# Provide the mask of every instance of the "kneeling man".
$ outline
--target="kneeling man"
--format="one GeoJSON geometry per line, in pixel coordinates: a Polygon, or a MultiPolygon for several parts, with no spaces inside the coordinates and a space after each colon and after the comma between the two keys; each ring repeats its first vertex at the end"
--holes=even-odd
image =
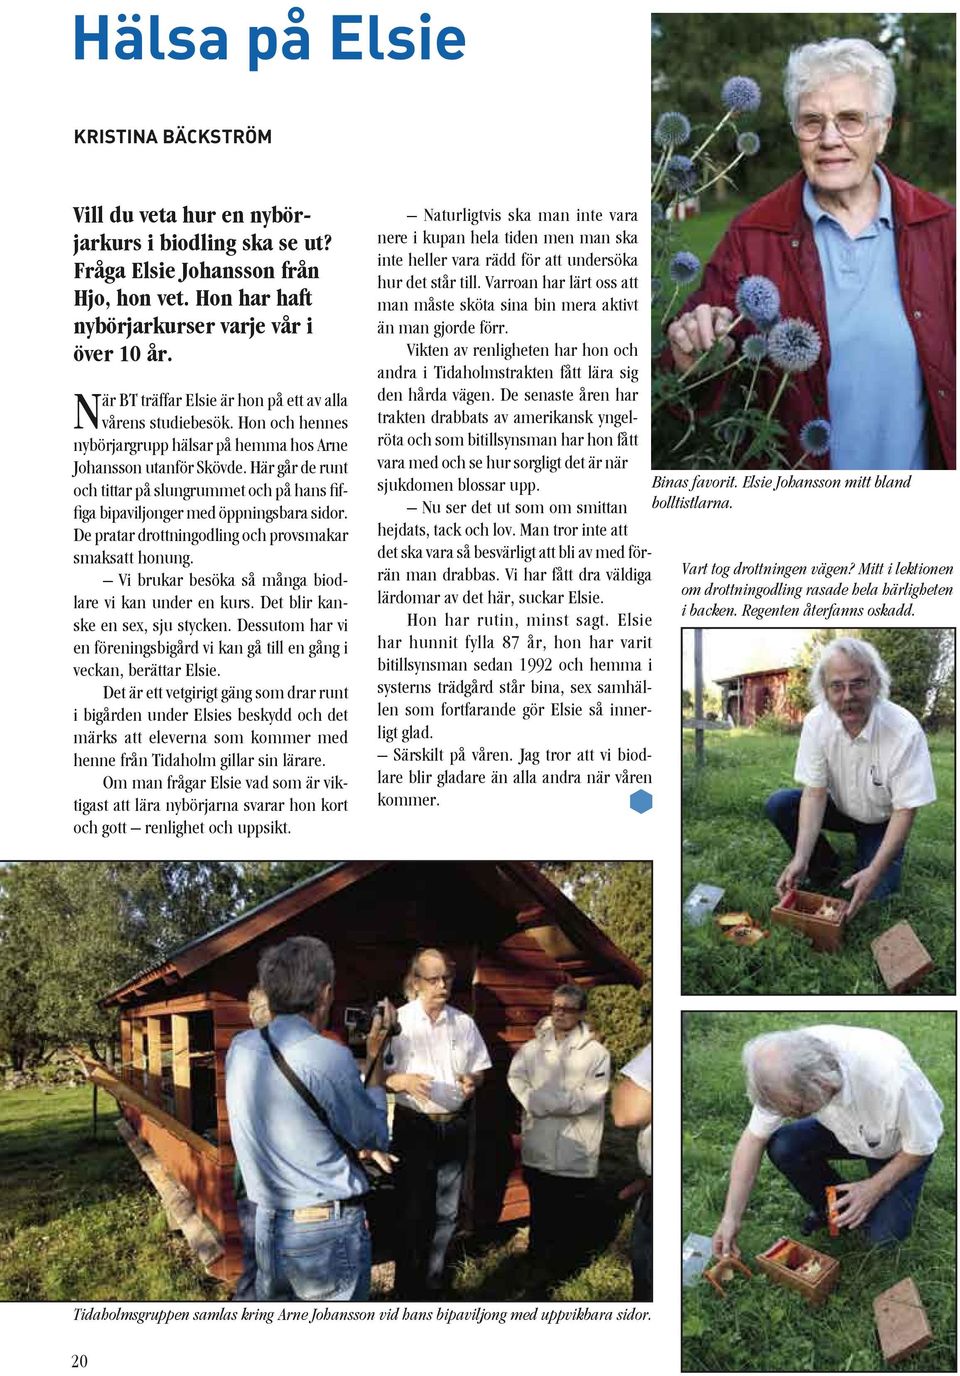
{"type": "Polygon", "coordinates": [[[837,1185],[839,1227],[860,1229],[870,1242],[883,1245],[904,1240],[912,1227],[923,1181],[942,1132],[942,1101],[901,1042],[887,1033],[870,1028],[824,1025],[793,1031],[764,1034],[748,1042],[742,1051],[748,1096],[755,1107],[733,1155],[724,1214],[712,1241],[717,1256],[740,1255],[736,1237],[764,1152],[810,1206],[800,1230],[807,1235],[825,1226],[826,1186],[837,1185]],[[829,1163],[845,1159],[864,1160],[868,1178],[846,1184],[829,1163]]]}
{"type": "Polygon", "coordinates": [[[889,701],[890,675],[878,652],[865,640],[844,636],[827,643],[810,678],[810,691],[817,704],[804,719],[794,774],[802,789],[779,790],[767,800],[765,811],[794,854],[775,885],[781,897],[807,877],[812,889],[828,889],[840,873],[839,858],[822,832],[852,832],[856,842],[856,870],[841,886],[850,890],[849,917],[869,900],[888,897],[899,888],[904,849],[918,808],[935,801],[936,792],[926,739],[920,723],[906,710],[889,701]]]}

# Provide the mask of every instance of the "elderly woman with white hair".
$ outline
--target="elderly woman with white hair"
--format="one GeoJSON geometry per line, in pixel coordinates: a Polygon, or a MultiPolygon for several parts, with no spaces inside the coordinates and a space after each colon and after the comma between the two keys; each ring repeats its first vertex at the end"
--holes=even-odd
{"type": "MultiPolygon", "coordinates": [[[[812,466],[839,469],[915,469],[955,466],[955,212],[949,204],[897,177],[878,161],[891,129],[896,92],[893,70],[885,56],[865,40],[832,38],[793,50],[786,68],[784,99],[802,170],[734,219],[706,269],[702,284],[667,330],[674,367],[683,373],[733,325],[735,312],[763,334],[780,318],[793,321],[796,336],[791,381],[776,414],[789,433],[791,456],[812,466]],[[807,444],[798,437],[814,420],[827,422],[807,444]]],[[[770,405],[776,380],[761,374],[760,402],[770,405]]]]}
{"type": "Polygon", "coordinates": [[[853,833],[856,846],[856,870],[841,886],[850,891],[849,917],[869,900],[887,898],[899,888],[905,847],[918,808],[936,801],[936,790],[926,738],[920,723],[905,709],[889,701],[890,674],[877,651],[867,640],[841,636],[826,643],[810,676],[809,690],[816,704],[803,722],[794,775],[803,788],[779,790],[766,800],[765,811],[793,854],[775,884],[781,897],[806,878],[813,890],[827,891],[840,875],[840,860],[823,831],[853,833]]]}
{"type": "Polygon", "coordinates": [[[942,1131],[943,1103],[902,1042],[887,1033],[871,1028],[826,1025],[761,1035],[744,1045],[743,1060],[752,1114],[733,1154],[723,1216],[712,1241],[717,1256],[739,1256],[737,1237],[764,1152],[807,1203],[809,1211],[799,1226],[806,1236],[826,1226],[826,1187],[836,1186],[838,1198],[836,1221],[840,1228],[859,1229],[868,1241],[881,1246],[903,1241],[911,1231],[923,1183],[942,1131]],[[846,1182],[831,1166],[835,1160],[865,1160],[868,1178],[846,1182]]]}

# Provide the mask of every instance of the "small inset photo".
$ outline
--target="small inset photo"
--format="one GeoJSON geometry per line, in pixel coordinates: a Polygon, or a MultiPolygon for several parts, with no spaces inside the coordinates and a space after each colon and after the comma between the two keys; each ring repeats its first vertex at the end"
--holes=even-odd
{"type": "Polygon", "coordinates": [[[652,864],[648,861],[19,861],[0,867],[0,970],[5,976],[0,1049],[8,1063],[0,1106],[0,1299],[23,1301],[359,1302],[648,1301],[652,1298],[652,864]]]}
{"type": "Polygon", "coordinates": [[[955,630],[947,628],[872,627],[865,629],[685,629],[682,633],[682,936],[684,993],[758,993],[937,994],[955,989],[955,630]]]}
{"type": "MultiPolygon", "coordinates": [[[[714,486],[734,487],[736,469],[780,470],[795,485],[908,487],[912,470],[956,470],[955,182],[956,20],[955,13],[763,13],[691,12],[675,8],[651,16],[651,433],[653,469],[709,472],[714,486]],[[830,478],[805,479],[801,472],[830,470],[830,478]]],[[[656,484],[667,492],[687,486],[683,478],[662,476],[656,484]]]]}
{"type": "Polygon", "coordinates": [[[956,1016],[951,1012],[807,1013],[691,1013],[683,1015],[682,1369],[686,1371],[879,1371],[894,1363],[914,1372],[956,1370],[956,1016]]]}

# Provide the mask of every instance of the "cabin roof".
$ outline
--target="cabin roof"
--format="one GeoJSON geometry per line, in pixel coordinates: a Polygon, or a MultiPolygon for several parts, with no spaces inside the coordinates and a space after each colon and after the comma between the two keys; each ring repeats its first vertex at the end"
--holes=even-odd
{"type": "Polygon", "coordinates": [[[758,677],[765,677],[773,675],[789,674],[794,666],[773,665],[769,667],[755,668],[713,679],[712,681],[719,685],[731,684],[743,680],[758,677]]]}
{"type": "MultiPolygon", "coordinates": [[[[146,1002],[168,991],[188,976],[275,929],[308,909],[392,866],[440,863],[445,862],[355,861],[333,863],[318,873],[174,950],[163,960],[137,974],[102,998],[101,1006],[146,1002]]],[[[570,964],[569,977],[597,983],[620,983],[641,987],[646,973],[619,949],[587,916],[531,862],[464,861],[453,864],[484,892],[493,904],[513,914],[517,930],[537,931],[545,927],[557,928],[577,949],[578,958],[570,964]]]]}

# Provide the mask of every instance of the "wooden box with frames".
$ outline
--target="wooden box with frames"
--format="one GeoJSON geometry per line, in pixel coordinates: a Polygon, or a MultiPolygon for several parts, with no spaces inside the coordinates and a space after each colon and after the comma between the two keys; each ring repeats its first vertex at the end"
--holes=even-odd
{"type": "Polygon", "coordinates": [[[813,1306],[822,1305],[839,1280],[840,1264],[836,1259],[782,1235],[766,1252],[756,1255],[756,1263],[772,1282],[797,1291],[813,1306]]]}
{"type": "Polygon", "coordinates": [[[791,889],[785,894],[780,903],[771,908],[771,920],[792,927],[810,939],[815,950],[825,952],[836,952],[842,944],[848,906],[846,901],[798,889],[791,889]]]}

